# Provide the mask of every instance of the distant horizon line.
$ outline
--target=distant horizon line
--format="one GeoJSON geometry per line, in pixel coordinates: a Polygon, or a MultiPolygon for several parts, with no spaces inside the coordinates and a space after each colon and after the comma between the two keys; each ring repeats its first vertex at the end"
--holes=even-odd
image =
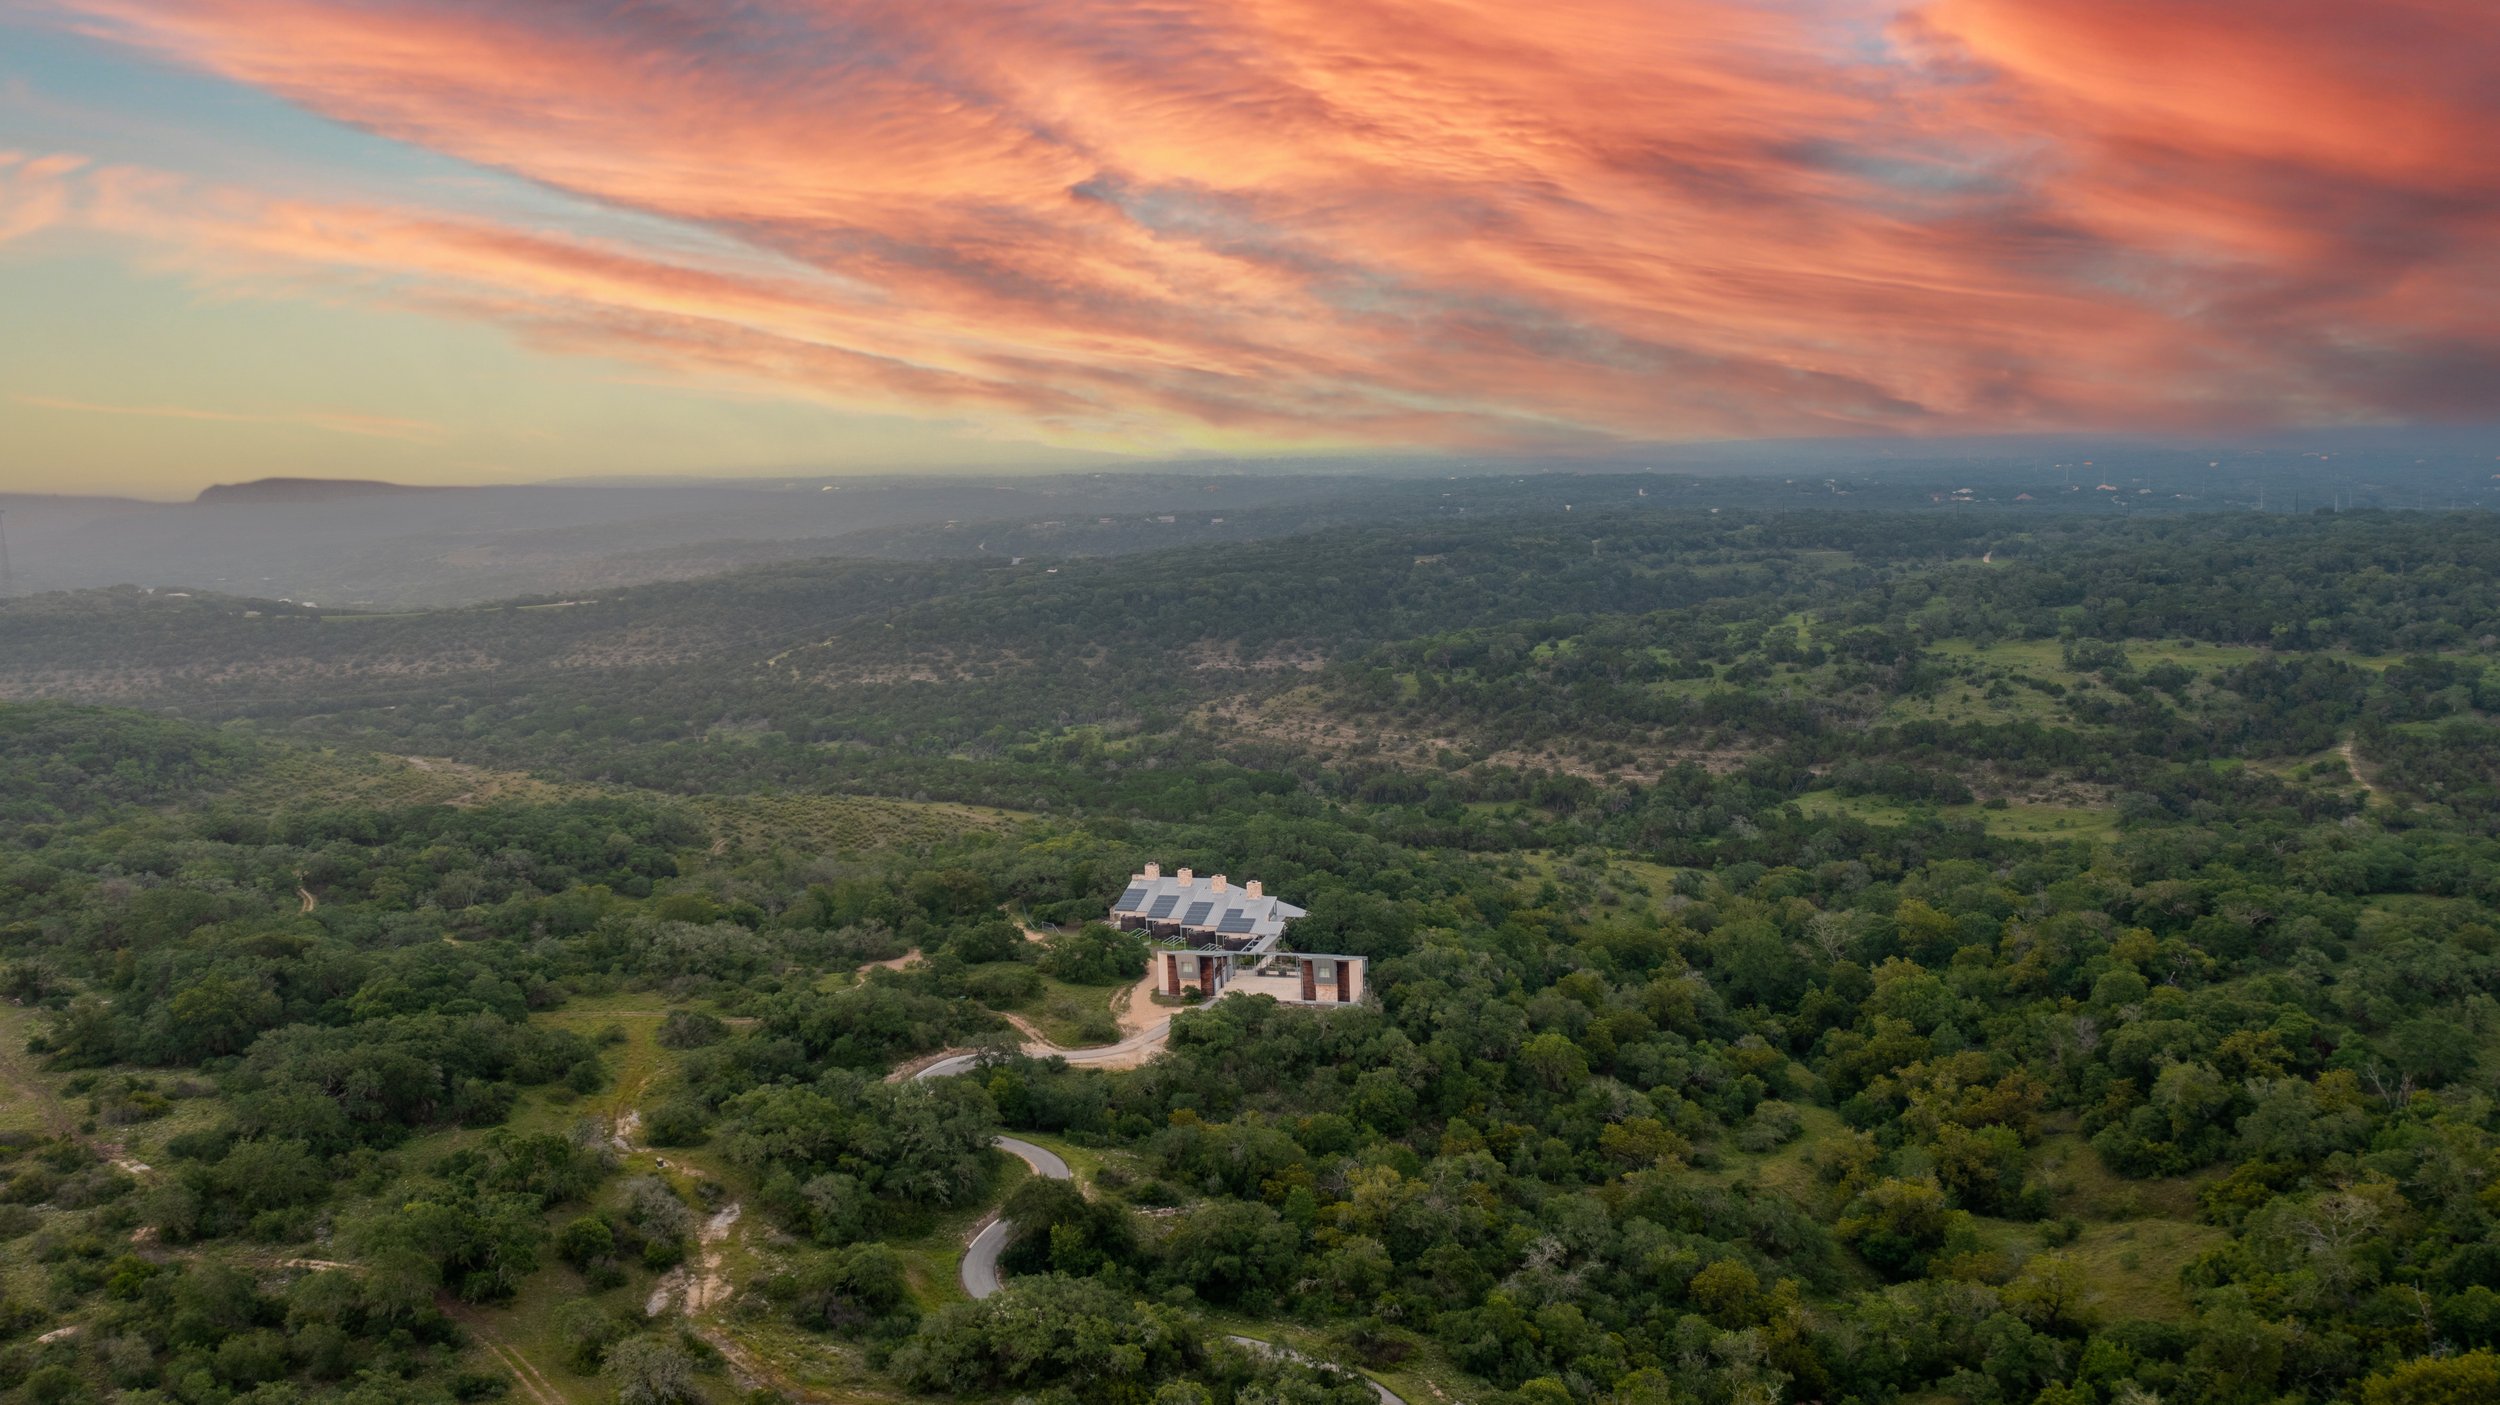
{"type": "Polygon", "coordinates": [[[1914,437],[1875,435],[1699,440],[1580,453],[1458,454],[1423,450],[1291,455],[1184,455],[1111,459],[1095,465],[1050,462],[1021,466],[974,462],[904,467],[725,467],[716,471],[582,474],[504,480],[429,482],[350,475],[281,474],[227,481],[203,481],[187,495],[178,489],[0,490],[0,500],[104,500],[163,505],[193,505],[210,493],[284,484],[408,491],[544,488],[689,488],[804,483],[825,480],[887,481],[1073,478],[1133,474],[1192,476],[1404,476],[1440,471],[1472,476],[1518,472],[1554,473],[1663,471],[1670,459],[1676,471],[1769,472],[1777,469],[1766,457],[1784,454],[1825,461],[1839,456],[1971,458],[2054,445],[2249,453],[2298,452],[2294,440],[2350,447],[2360,441],[2420,438],[2453,442],[2418,445],[2423,451],[2447,454],[2488,452],[2500,463],[2500,422],[2484,425],[2346,425],[2295,427],[2227,433],[2171,433],[2156,431],[2064,431],[1914,437]]]}

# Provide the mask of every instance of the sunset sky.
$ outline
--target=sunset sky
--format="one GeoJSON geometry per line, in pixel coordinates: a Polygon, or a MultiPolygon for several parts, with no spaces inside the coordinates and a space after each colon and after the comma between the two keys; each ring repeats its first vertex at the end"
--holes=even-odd
{"type": "Polygon", "coordinates": [[[1818,435],[2206,429],[2495,419],[2500,387],[2500,5],[2481,0],[902,0],[0,0],[0,488],[188,493],[209,480],[305,472],[445,483],[619,473],[1072,463],[1107,454],[1587,453],[1662,441],[1818,435]]]}

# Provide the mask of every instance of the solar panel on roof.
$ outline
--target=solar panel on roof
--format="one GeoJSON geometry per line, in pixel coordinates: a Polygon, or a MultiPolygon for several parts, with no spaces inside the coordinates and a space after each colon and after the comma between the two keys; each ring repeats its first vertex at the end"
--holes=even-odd
{"type": "Polygon", "coordinates": [[[1147,914],[1150,919],[1162,919],[1167,918],[1179,902],[1179,894],[1166,894],[1156,898],[1147,914]]]}
{"type": "Polygon", "coordinates": [[[1145,886],[1134,886],[1127,889],[1114,905],[1114,911],[1134,911],[1142,904],[1148,891],[1145,886]]]}
{"type": "Polygon", "coordinates": [[[1218,927],[1218,932],[1228,934],[1250,932],[1253,922],[1239,909],[1232,909],[1225,914],[1218,927]]]}
{"type": "Polygon", "coordinates": [[[1195,902],[1185,912],[1181,923],[1186,926],[1198,926],[1203,925],[1214,905],[1212,900],[1195,902]]]}

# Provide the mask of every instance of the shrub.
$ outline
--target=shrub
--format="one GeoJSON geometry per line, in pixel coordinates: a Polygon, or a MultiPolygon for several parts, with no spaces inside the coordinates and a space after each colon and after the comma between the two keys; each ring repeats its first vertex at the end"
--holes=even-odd
{"type": "Polygon", "coordinates": [[[994,1009],[1012,1008],[1028,1003],[1042,993],[1041,977],[1032,968],[1013,964],[994,964],[971,971],[964,984],[965,992],[974,999],[994,1009]]]}
{"type": "Polygon", "coordinates": [[[681,1050],[708,1046],[724,1039],[729,1031],[726,1022],[704,1011],[672,1010],[663,1018],[655,1038],[664,1047],[681,1050]]]}
{"type": "Polygon", "coordinates": [[[807,1258],[797,1269],[766,1281],[766,1295],[785,1306],[797,1324],[843,1336],[897,1336],[909,1333],[919,1320],[905,1278],[902,1260],[892,1249],[880,1244],[868,1244],[807,1258]]]}
{"type": "Polygon", "coordinates": [[[1776,1100],[1766,1100],[1757,1106],[1752,1116],[1736,1135],[1739,1148],[1751,1153],[1767,1152],[1795,1139],[1802,1131],[1802,1117],[1792,1104],[1776,1100]]]}
{"type": "Polygon", "coordinates": [[[608,1257],[615,1251],[615,1239],[606,1221],[595,1216],[584,1216],[571,1221],[559,1233],[556,1240],[557,1252],[565,1261],[578,1269],[608,1257]]]}
{"type": "Polygon", "coordinates": [[[609,1349],[601,1371],[614,1386],[618,1405],[682,1405],[697,1399],[692,1364],[686,1353],[674,1344],[649,1337],[635,1337],[619,1342],[609,1349]]]}
{"type": "Polygon", "coordinates": [[[974,965],[1020,959],[1025,953],[1026,942],[1020,930],[1002,918],[979,923],[959,931],[949,941],[949,948],[967,964],[974,965]]]}
{"type": "Polygon", "coordinates": [[[646,1138],[655,1147],[687,1147],[699,1145],[707,1138],[710,1118],[709,1111],[693,1099],[675,1098],[661,1104],[646,1113],[643,1125],[646,1138]]]}
{"type": "Polygon", "coordinates": [[[1043,944],[1038,963],[1044,974],[1075,984],[1111,985],[1138,978],[1146,970],[1147,948],[1142,936],[1096,923],[1050,936],[1043,944]]]}
{"type": "Polygon", "coordinates": [[[557,1310],[554,1323],[557,1339],[564,1349],[568,1364],[579,1374],[590,1375],[599,1370],[611,1345],[622,1338],[628,1330],[614,1315],[593,1303],[579,1299],[563,1303],[557,1310]]]}

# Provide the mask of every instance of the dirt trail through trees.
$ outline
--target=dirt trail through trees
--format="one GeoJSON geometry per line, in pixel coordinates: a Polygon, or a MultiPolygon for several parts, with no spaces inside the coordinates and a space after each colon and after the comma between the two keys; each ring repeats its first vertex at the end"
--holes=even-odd
{"type": "MultiPolygon", "coordinates": [[[[731,1295],[724,1248],[742,1216],[742,1203],[731,1200],[708,1218],[698,1232],[698,1257],[663,1276],[646,1304],[646,1316],[655,1317],[674,1309],[685,1318],[694,1334],[721,1354],[741,1392],[766,1385],[795,1400],[808,1401],[823,1398],[798,1386],[725,1331],[699,1320],[701,1315],[726,1304],[731,1295]]],[[[649,1150],[638,1141],[642,1115],[630,1106],[611,1119],[610,1142],[621,1154],[635,1154],[649,1150]]],[[[647,1077],[628,1096],[638,1099],[649,1087],[647,1077]]]]}
{"type": "Polygon", "coordinates": [[[0,1026],[0,1089],[10,1090],[9,1100],[32,1109],[42,1122],[46,1134],[57,1139],[84,1144],[124,1173],[138,1178],[153,1175],[153,1167],[128,1156],[122,1143],[90,1136],[80,1130],[80,1115],[60,1098],[52,1083],[38,1075],[37,1067],[25,1048],[27,1033],[15,1018],[0,1026]]]}
{"type": "Polygon", "coordinates": [[[562,1389],[491,1328],[486,1317],[477,1309],[447,1298],[440,1303],[446,1314],[456,1320],[508,1371],[536,1405],[572,1405],[562,1389]]]}
{"type": "Polygon", "coordinates": [[[2385,799],[2384,792],[2370,780],[2364,771],[2356,750],[2354,738],[2346,737],[2337,746],[2337,751],[2368,798],[2374,800],[2385,799]]]}
{"type": "Polygon", "coordinates": [[[13,1090],[10,1100],[31,1108],[40,1118],[48,1135],[58,1138],[77,1138],[77,1117],[60,1100],[49,1081],[40,1078],[25,1048],[26,1035],[15,1027],[20,1021],[11,1018],[8,1028],[0,1029],[0,1086],[13,1090]]]}
{"type": "Polygon", "coordinates": [[[1148,969],[1125,993],[1125,999],[1115,997],[1112,1008],[1115,1019],[1124,1035],[1142,1033],[1158,1022],[1168,1020],[1168,1015],[1159,1013],[1152,1000],[1157,974],[1150,960],[1148,969]]]}

